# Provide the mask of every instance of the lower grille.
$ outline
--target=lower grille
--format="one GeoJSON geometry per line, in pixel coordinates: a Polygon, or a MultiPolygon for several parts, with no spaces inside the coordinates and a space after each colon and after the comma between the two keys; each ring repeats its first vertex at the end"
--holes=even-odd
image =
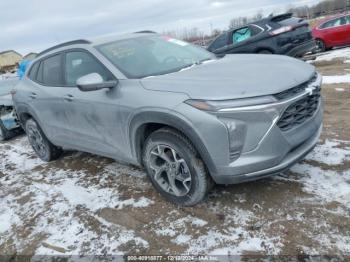
{"type": "Polygon", "coordinates": [[[302,124],[313,116],[317,110],[321,94],[321,89],[322,88],[318,87],[311,96],[304,97],[291,105],[285,110],[282,116],[276,125],[283,131],[287,131],[292,129],[302,124]]]}

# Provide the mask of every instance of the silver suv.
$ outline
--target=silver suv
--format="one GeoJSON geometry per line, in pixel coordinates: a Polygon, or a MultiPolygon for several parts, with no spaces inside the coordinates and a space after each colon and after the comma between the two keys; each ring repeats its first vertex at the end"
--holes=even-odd
{"type": "Polygon", "coordinates": [[[179,205],[191,206],[201,202],[214,184],[234,184],[270,176],[286,170],[313,149],[319,138],[322,129],[323,103],[321,96],[321,77],[312,66],[296,59],[275,55],[228,55],[220,59],[203,49],[175,39],[152,33],[137,33],[129,35],[93,41],[78,40],[50,48],[39,55],[13,93],[16,110],[33,148],[42,160],[49,161],[58,158],[64,149],[73,149],[105,156],[145,168],[154,187],[167,199],[179,205]]]}

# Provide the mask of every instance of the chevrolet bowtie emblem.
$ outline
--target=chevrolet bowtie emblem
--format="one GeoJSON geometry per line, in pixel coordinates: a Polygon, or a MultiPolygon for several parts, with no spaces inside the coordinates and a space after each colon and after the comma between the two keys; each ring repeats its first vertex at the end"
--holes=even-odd
{"type": "Polygon", "coordinates": [[[313,93],[316,88],[316,86],[313,86],[305,88],[305,90],[308,94],[309,96],[313,95],[313,93]]]}

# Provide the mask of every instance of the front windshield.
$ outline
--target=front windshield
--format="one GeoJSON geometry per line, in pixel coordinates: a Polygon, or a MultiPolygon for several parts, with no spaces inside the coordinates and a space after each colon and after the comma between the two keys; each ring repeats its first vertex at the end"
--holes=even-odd
{"type": "Polygon", "coordinates": [[[97,49],[105,56],[123,73],[129,78],[135,79],[159,75],[176,72],[187,67],[207,61],[215,58],[215,56],[207,51],[201,48],[179,40],[163,36],[156,35],[154,36],[146,36],[122,40],[117,41],[97,46],[97,49]]]}

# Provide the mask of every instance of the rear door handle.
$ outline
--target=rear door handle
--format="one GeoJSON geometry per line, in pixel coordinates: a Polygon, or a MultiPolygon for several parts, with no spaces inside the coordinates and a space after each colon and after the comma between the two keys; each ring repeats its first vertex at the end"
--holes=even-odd
{"type": "Polygon", "coordinates": [[[68,94],[64,96],[64,98],[65,100],[70,102],[74,100],[74,96],[70,94],[68,94]]]}
{"type": "Polygon", "coordinates": [[[35,99],[37,98],[37,94],[33,92],[29,95],[30,98],[35,99]]]}

